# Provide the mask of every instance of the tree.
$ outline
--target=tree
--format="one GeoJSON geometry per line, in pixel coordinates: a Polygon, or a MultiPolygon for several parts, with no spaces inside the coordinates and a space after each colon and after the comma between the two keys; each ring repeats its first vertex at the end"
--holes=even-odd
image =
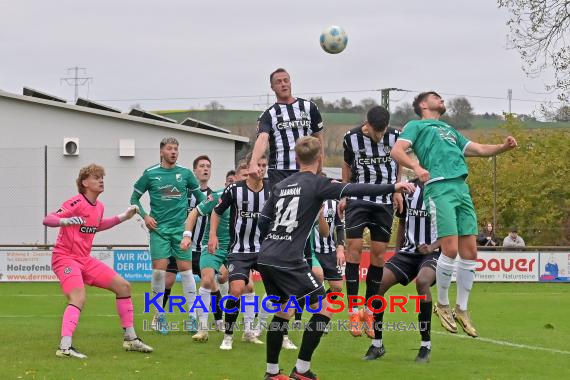
{"type": "Polygon", "coordinates": [[[362,109],[362,111],[366,112],[371,108],[379,105],[377,101],[373,98],[365,98],[360,101],[360,106],[362,109]]]}
{"type": "Polygon", "coordinates": [[[322,97],[313,97],[309,99],[309,100],[316,104],[319,109],[321,112],[325,112],[325,111],[327,107],[322,97]]]}
{"type": "Polygon", "coordinates": [[[224,110],[225,108],[222,104],[215,100],[214,100],[209,103],[205,105],[205,109],[208,110],[215,111],[224,110]]]}
{"type": "Polygon", "coordinates": [[[569,100],[570,80],[570,50],[568,34],[570,27],[570,4],[568,0],[498,0],[499,7],[507,9],[511,14],[507,24],[510,30],[509,38],[519,53],[524,63],[523,69],[530,76],[537,76],[547,69],[553,69],[555,78],[546,85],[546,90],[555,90],[558,94],[558,98],[562,101],[569,100]]]}
{"type": "Polygon", "coordinates": [[[404,126],[407,122],[413,119],[417,119],[419,117],[415,113],[414,109],[410,103],[404,103],[397,106],[394,111],[391,115],[390,121],[392,125],[400,127],[404,126]]]}
{"type": "Polygon", "coordinates": [[[464,97],[460,97],[451,99],[448,103],[449,113],[449,121],[455,128],[460,129],[469,129],[474,116],[472,107],[469,101],[464,97]]]}
{"type": "Polygon", "coordinates": [[[563,122],[569,122],[570,120],[570,106],[566,105],[560,107],[556,113],[555,117],[554,117],[556,121],[563,122]]]}

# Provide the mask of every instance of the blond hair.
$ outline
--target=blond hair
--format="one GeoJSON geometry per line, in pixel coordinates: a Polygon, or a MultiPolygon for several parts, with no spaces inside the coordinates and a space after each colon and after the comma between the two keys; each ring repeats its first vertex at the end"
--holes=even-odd
{"type": "Polygon", "coordinates": [[[86,190],[82,183],[83,180],[87,179],[90,175],[103,177],[105,175],[105,171],[103,167],[99,165],[95,164],[91,164],[87,166],[82,168],[81,168],[76,182],[79,193],[84,194],[86,190]]]}
{"type": "Polygon", "coordinates": [[[296,155],[298,160],[300,164],[306,165],[310,165],[314,163],[317,159],[321,153],[321,144],[319,139],[315,137],[310,136],[306,136],[301,138],[296,141],[295,150],[296,155]]]}

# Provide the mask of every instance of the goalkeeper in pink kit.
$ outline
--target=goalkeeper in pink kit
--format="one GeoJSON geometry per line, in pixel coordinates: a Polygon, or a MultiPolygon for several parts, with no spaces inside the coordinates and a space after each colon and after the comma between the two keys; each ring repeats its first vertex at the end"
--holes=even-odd
{"type": "Polygon", "coordinates": [[[134,327],[130,284],[112,269],[102,262],[90,256],[93,241],[95,233],[108,229],[131,218],[137,211],[137,206],[130,206],[124,213],[108,218],[103,218],[104,205],[96,199],[104,190],[104,167],[92,164],[81,169],[77,181],[79,194],[66,201],[57,212],[50,214],[44,218],[43,224],[49,227],[61,227],[53,250],[52,261],[52,268],[59,280],[63,291],[69,301],[63,316],[60,347],[56,352],[57,357],[73,357],[83,359],[87,357],[72,346],[72,337],[85,301],[85,284],[109,290],[116,294],[116,307],[124,333],[123,348],[128,351],[150,352],[154,350],[137,337],[134,327]]]}

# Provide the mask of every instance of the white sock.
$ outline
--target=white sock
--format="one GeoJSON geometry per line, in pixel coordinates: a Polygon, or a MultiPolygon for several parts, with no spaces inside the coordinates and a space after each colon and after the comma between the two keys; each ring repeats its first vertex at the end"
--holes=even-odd
{"type": "MultiPolygon", "coordinates": [[[[270,313],[266,311],[263,307],[263,305],[260,305],[259,310],[258,317],[261,327],[261,323],[266,324],[269,317],[270,313]]],[[[267,299],[267,293],[264,293],[262,300],[267,299]]],[[[267,301],[266,306],[267,307],[271,306],[270,305],[267,301]]]]}
{"type": "MultiPolygon", "coordinates": [[[[164,294],[165,288],[165,283],[166,271],[164,270],[154,269],[152,270],[151,287],[152,291],[155,295],[159,293],[164,294]]],[[[156,301],[157,304],[162,305],[163,303],[163,294],[156,301]]]]}
{"type": "Polygon", "coordinates": [[[278,364],[266,363],[266,372],[270,374],[275,374],[279,373],[279,366],[278,364]]]}
{"type": "Polygon", "coordinates": [[[72,343],[72,337],[70,336],[64,336],[62,337],[61,338],[60,345],[60,349],[68,349],[71,347],[72,343]]]}
{"type": "Polygon", "coordinates": [[[428,347],[426,348],[431,349],[431,341],[421,341],[421,347],[428,347]]]}
{"type": "Polygon", "coordinates": [[[476,261],[474,260],[468,260],[460,258],[458,261],[457,276],[457,304],[461,310],[465,311],[467,308],[469,295],[473,285],[475,275],[476,261]]]}
{"type": "Polygon", "coordinates": [[[372,342],[372,346],[379,348],[382,346],[383,342],[383,340],[381,339],[373,339],[372,342]]]}
{"type": "Polygon", "coordinates": [[[245,300],[247,303],[245,307],[244,318],[245,332],[249,332],[252,330],[252,326],[255,318],[255,307],[252,303],[251,305],[248,303],[254,302],[255,298],[255,293],[246,293],[248,294],[244,294],[245,300]]]}
{"type": "Polygon", "coordinates": [[[302,373],[301,374],[306,372],[309,371],[310,367],[310,362],[304,361],[298,358],[295,366],[297,370],[298,373],[302,373]]]}
{"type": "Polygon", "coordinates": [[[133,340],[137,338],[137,336],[134,327],[126,327],[124,331],[124,336],[125,340],[133,340]]]}
{"type": "MultiPolygon", "coordinates": [[[[188,305],[188,309],[190,310],[195,301],[196,297],[196,284],[194,276],[192,270],[185,271],[179,272],[181,279],[183,290],[184,295],[186,298],[188,305]]],[[[189,315],[196,318],[196,313],[194,309],[193,311],[189,311],[189,315]]]]}
{"type": "Polygon", "coordinates": [[[211,300],[211,290],[200,287],[199,290],[199,295],[205,307],[206,312],[200,308],[202,307],[196,309],[197,314],[200,322],[200,329],[207,329],[208,325],[208,313],[210,308],[211,300]]]}
{"type": "Polygon", "coordinates": [[[449,298],[448,293],[452,278],[454,267],[455,259],[450,258],[441,253],[437,262],[436,273],[436,278],[438,293],[438,303],[441,305],[449,305],[449,298]]]}
{"type": "Polygon", "coordinates": [[[219,289],[222,296],[223,297],[228,295],[229,293],[229,281],[224,282],[226,283],[219,283],[219,289]]]}

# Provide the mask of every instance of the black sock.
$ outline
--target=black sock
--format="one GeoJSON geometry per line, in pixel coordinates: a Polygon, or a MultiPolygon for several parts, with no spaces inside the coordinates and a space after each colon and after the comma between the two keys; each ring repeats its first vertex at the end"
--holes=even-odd
{"type": "Polygon", "coordinates": [[[327,325],[331,318],[321,314],[313,314],[313,315],[307,324],[306,329],[303,335],[302,341],[298,358],[301,360],[310,362],[313,353],[317,347],[323,334],[325,326],[327,325]]]}
{"type": "Polygon", "coordinates": [[[430,301],[428,302],[420,301],[420,313],[418,314],[418,318],[421,337],[421,341],[430,341],[431,322],[432,308],[432,302],[430,301]]]}
{"type": "MultiPolygon", "coordinates": [[[[374,316],[375,321],[374,328],[374,339],[381,340],[383,336],[383,329],[382,331],[383,325],[382,327],[384,312],[380,312],[382,313],[375,313],[374,316]]],[[[380,309],[382,306],[382,301],[377,299],[375,299],[372,303],[372,307],[375,309],[380,309]]]]}
{"type": "Polygon", "coordinates": [[[371,264],[368,269],[366,280],[366,293],[365,297],[366,301],[373,296],[378,294],[380,282],[381,282],[383,271],[383,267],[375,266],[371,264]]]}
{"type": "MultiPolygon", "coordinates": [[[[339,297],[337,295],[333,295],[329,297],[333,300],[335,300],[339,297]]],[[[326,293],[327,295],[332,292],[330,288],[326,291],[326,293]]]]}
{"type": "Polygon", "coordinates": [[[216,305],[216,309],[217,310],[213,311],[214,318],[217,322],[217,320],[222,320],[223,316],[223,311],[220,305],[221,305],[221,298],[222,298],[220,290],[219,290],[215,292],[211,292],[211,305],[212,311],[214,308],[214,298],[212,297],[216,297],[215,299],[216,305]]]}
{"type": "Polygon", "coordinates": [[[231,309],[236,308],[236,312],[226,312],[225,317],[226,329],[225,334],[229,335],[233,335],[233,328],[238,318],[239,314],[240,303],[240,299],[234,300],[233,298],[229,298],[226,302],[226,311],[231,309]]]}
{"type": "Polygon", "coordinates": [[[357,264],[346,262],[345,273],[346,280],[347,296],[354,296],[358,295],[359,289],[359,264],[357,264]]]}
{"type": "Polygon", "coordinates": [[[169,296],[171,293],[171,288],[165,288],[164,294],[163,297],[163,303],[162,307],[164,308],[166,307],[169,296]]]}
{"type": "Polygon", "coordinates": [[[266,355],[267,359],[267,363],[274,364],[278,364],[279,360],[279,355],[282,347],[284,332],[284,326],[286,326],[288,322],[287,320],[277,316],[274,316],[270,324],[269,324],[266,338],[267,340],[266,355]]]}
{"type": "Polygon", "coordinates": [[[301,309],[300,313],[299,311],[296,311],[295,313],[295,321],[301,321],[302,319],[303,310],[304,310],[306,302],[305,298],[303,297],[302,299],[298,300],[298,303],[301,309]]]}

